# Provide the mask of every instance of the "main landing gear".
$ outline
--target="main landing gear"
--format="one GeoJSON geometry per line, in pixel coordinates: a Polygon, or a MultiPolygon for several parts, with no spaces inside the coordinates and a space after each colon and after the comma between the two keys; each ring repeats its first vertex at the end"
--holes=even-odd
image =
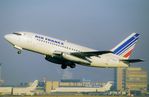
{"type": "Polygon", "coordinates": [[[61,67],[62,69],[66,69],[67,67],[67,65],[62,64],[61,67]]]}
{"type": "Polygon", "coordinates": [[[66,69],[68,65],[70,68],[75,68],[77,66],[74,64],[67,64],[69,65],[65,64],[62,64],[61,67],[62,69],[66,69]]]}

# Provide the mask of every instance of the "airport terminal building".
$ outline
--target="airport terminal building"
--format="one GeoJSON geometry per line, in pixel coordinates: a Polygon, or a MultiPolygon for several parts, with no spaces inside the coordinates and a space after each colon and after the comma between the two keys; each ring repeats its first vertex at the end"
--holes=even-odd
{"type": "Polygon", "coordinates": [[[127,89],[131,91],[132,92],[138,91],[143,92],[145,92],[147,89],[147,71],[145,69],[141,68],[126,68],[128,69],[124,70],[125,74],[125,80],[124,78],[125,82],[125,89],[127,89]]]}
{"type": "Polygon", "coordinates": [[[86,87],[87,88],[96,88],[101,87],[106,83],[98,82],[93,82],[89,81],[85,80],[87,81],[83,81],[76,79],[64,79],[59,82],[60,81],[47,81],[45,86],[47,87],[45,87],[46,93],[50,93],[53,91],[51,90],[56,90],[58,88],[78,88],[78,89],[86,87]]]}
{"type": "Polygon", "coordinates": [[[115,71],[115,79],[114,83],[115,81],[114,87],[115,85],[115,90],[120,91],[128,91],[132,93],[134,92],[138,92],[142,93],[147,91],[147,71],[145,69],[138,67],[131,67],[124,69],[120,68],[116,68],[115,71]]]}

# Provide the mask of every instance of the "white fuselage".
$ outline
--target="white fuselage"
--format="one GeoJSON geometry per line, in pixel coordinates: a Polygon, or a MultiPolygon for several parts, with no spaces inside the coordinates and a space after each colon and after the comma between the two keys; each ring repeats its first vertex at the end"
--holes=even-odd
{"type": "MultiPolygon", "coordinates": [[[[11,43],[14,47],[20,50],[24,49],[27,50],[31,51],[45,55],[48,55],[52,57],[54,56],[54,53],[59,52],[71,53],[72,52],[81,52],[98,51],[93,49],[92,49],[78,45],[65,41],[60,40],[53,38],[41,35],[34,33],[24,32],[20,32],[21,35],[9,34],[5,36],[6,40],[11,43]]],[[[127,67],[129,66],[126,63],[119,61],[121,58],[121,57],[111,53],[109,53],[105,54],[96,56],[91,56],[90,58],[86,58],[90,61],[89,65],[85,64],[80,64],[82,65],[94,67],[127,67]]],[[[70,56],[70,61],[73,60],[70,56]]]]}
{"type": "Polygon", "coordinates": [[[25,88],[26,87],[22,88],[24,87],[20,88],[16,87],[18,88],[13,88],[12,91],[13,95],[34,95],[34,93],[35,89],[31,89],[27,87],[25,88]]]}

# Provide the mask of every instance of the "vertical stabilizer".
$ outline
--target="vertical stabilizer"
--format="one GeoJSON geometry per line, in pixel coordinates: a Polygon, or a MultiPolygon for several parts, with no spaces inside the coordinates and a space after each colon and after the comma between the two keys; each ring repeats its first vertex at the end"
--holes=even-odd
{"type": "Polygon", "coordinates": [[[112,49],[113,53],[117,55],[121,56],[127,59],[129,58],[134,48],[137,41],[138,41],[139,37],[140,34],[136,33],[133,33],[125,39],[115,47],[112,49]]]}
{"type": "Polygon", "coordinates": [[[38,85],[38,80],[35,80],[30,87],[27,88],[30,88],[32,90],[36,89],[36,88],[38,85]]]}
{"type": "Polygon", "coordinates": [[[106,90],[104,91],[109,91],[111,87],[113,82],[112,81],[108,81],[107,84],[106,84],[102,87],[106,90]]]}

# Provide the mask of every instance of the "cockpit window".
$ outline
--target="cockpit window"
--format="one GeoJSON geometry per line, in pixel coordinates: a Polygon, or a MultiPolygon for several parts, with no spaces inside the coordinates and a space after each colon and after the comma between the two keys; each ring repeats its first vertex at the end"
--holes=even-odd
{"type": "Polygon", "coordinates": [[[12,34],[19,35],[23,35],[19,33],[14,33],[12,34]]]}

